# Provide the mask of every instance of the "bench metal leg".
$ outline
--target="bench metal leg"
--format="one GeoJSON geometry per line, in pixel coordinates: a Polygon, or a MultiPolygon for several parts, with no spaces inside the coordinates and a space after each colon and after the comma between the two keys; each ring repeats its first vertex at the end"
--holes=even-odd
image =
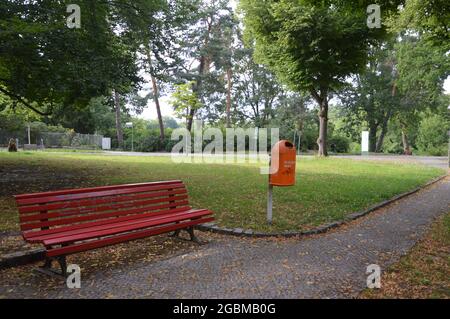
{"type": "Polygon", "coordinates": [[[52,265],[52,261],[51,258],[47,257],[46,256],[45,261],[44,265],[40,268],[48,269],[51,269],[52,265]]]}
{"type": "Polygon", "coordinates": [[[66,256],[57,256],[59,257],[52,258],[46,257],[44,265],[43,265],[36,269],[37,272],[45,274],[50,276],[67,277],[67,269],[66,256]],[[52,264],[53,260],[56,260],[60,267],[60,271],[56,270],[52,268],[52,264]]]}
{"type": "Polygon", "coordinates": [[[189,233],[190,237],[190,240],[196,243],[201,244],[200,240],[196,237],[194,231],[194,227],[190,226],[192,227],[190,227],[185,230],[189,233]]]}
{"type": "Polygon", "coordinates": [[[192,226],[186,229],[190,236],[190,240],[200,245],[204,245],[208,243],[208,241],[202,241],[196,237],[194,231],[194,227],[192,226]]]}
{"type": "Polygon", "coordinates": [[[179,237],[181,230],[185,230],[190,236],[190,241],[194,242],[200,245],[203,245],[207,243],[200,240],[195,235],[193,226],[183,229],[181,229],[174,231],[174,233],[168,236],[173,237],[182,240],[188,240],[181,237],[179,237]]]}
{"type": "Polygon", "coordinates": [[[171,235],[170,233],[169,237],[177,237],[175,238],[179,237],[180,231],[182,230],[175,230],[171,235]]]}
{"type": "Polygon", "coordinates": [[[67,277],[67,267],[66,256],[60,256],[56,258],[59,265],[61,269],[61,274],[65,277],[67,277]]]}

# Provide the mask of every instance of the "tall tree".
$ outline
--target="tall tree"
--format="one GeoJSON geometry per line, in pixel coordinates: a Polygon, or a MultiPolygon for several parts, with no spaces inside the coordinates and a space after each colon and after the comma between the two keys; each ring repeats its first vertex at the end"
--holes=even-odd
{"type": "Polygon", "coordinates": [[[438,46],[432,41],[425,37],[413,35],[414,36],[403,36],[402,39],[396,46],[397,71],[396,92],[401,100],[399,109],[395,114],[399,122],[402,129],[402,138],[405,154],[411,154],[412,152],[408,136],[408,131],[412,129],[416,129],[419,121],[418,117],[418,113],[426,109],[435,109],[440,105],[444,91],[443,86],[444,82],[450,74],[450,57],[445,46],[438,46]]]}
{"type": "MultiPolygon", "coordinates": [[[[230,71],[231,59],[230,43],[233,41],[233,27],[236,23],[234,17],[233,11],[228,0],[211,1],[207,0],[202,0],[198,10],[197,22],[191,25],[182,39],[183,54],[186,58],[186,65],[184,69],[184,74],[179,75],[189,82],[194,81],[193,90],[200,100],[203,107],[209,109],[205,111],[211,114],[214,107],[218,104],[222,106],[222,100],[217,103],[218,95],[224,94],[226,99],[228,87],[232,79],[230,71]],[[222,77],[226,81],[221,81],[222,77]]],[[[193,120],[196,115],[200,115],[201,109],[196,109],[192,108],[188,116],[187,129],[191,129],[193,120]]],[[[228,105],[231,107],[231,98],[228,105]]],[[[227,102],[224,103],[226,111],[227,102]]]]}
{"type": "Polygon", "coordinates": [[[235,86],[234,95],[234,99],[236,107],[236,115],[243,123],[249,120],[257,127],[266,127],[273,116],[275,108],[279,106],[283,93],[282,87],[278,82],[273,73],[268,70],[265,66],[256,63],[253,59],[253,48],[248,48],[237,51],[235,59],[234,68],[235,77],[234,80],[235,86]]]}
{"type": "Polygon", "coordinates": [[[376,45],[378,40],[384,35],[384,29],[370,29],[367,25],[366,8],[370,1],[360,1],[356,4],[343,1],[323,1],[289,0],[277,1],[241,0],[241,7],[244,13],[244,19],[248,40],[256,42],[255,58],[258,62],[266,64],[292,90],[298,92],[308,92],[315,100],[319,109],[318,113],[320,122],[319,137],[317,141],[320,156],[327,156],[328,103],[333,93],[338,92],[345,83],[346,78],[363,70],[367,60],[368,51],[371,45],[376,45]]]}
{"type": "Polygon", "coordinates": [[[373,48],[370,53],[370,60],[365,69],[361,74],[355,76],[353,82],[349,89],[343,91],[340,95],[341,101],[344,107],[343,114],[347,125],[363,124],[368,126],[369,130],[369,152],[380,152],[388,129],[388,123],[399,107],[400,101],[398,94],[396,94],[396,79],[395,75],[396,65],[394,54],[391,43],[387,43],[379,48],[373,48]]]}
{"type": "Polygon", "coordinates": [[[134,33],[139,35],[141,43],[142,53],[145,58],[144,62],[151,79],[152,95],[157,113],[161,140],[165,140],[164,125],[159,98],[162,83],[170,81],[170,77],[177,72],[183,60],[178,51],[179,47],[179,38],[186,28],[194,22],[197,16],[197,10],[199,5],[198,0],[159,0],[160,4],[160,11],[150,19],[150,23],[146,23],[136,29],[134,33]]]}

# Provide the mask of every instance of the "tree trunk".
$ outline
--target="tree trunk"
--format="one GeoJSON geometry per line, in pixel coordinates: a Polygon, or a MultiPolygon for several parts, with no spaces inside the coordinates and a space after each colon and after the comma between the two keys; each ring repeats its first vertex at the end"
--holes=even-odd
{"type": "Polygon", "coordinates": [[[327,91],[323,90],[320,92],[320,96],[315,90],[312,90],[312,94],[314,98],[319,105],[319,136],[317,140],[317,144],[319,149],[318,152],[318,156],[323,157],[328,156],[327,145],[327,141],[328,119],[328,96],[327,91]]]}
{"type": "Polygon", "coordinates": [[[317,143],[319,147],[318,155],[321,156],[328,156],[327,147],[327,140],[328,118],[328,105],[327,108],[321,108],[321,110],[319,116],[319,121],[320,125],[319,132],[319,137],[317,141],[317,143]]]}
{"type": "Polygon", "coordinates": [[[156,107],[159,125],[160,131],[160,139],[162,142],[165,138],[164,125],[162,117],[160,105],[159,100],[159,90],[157,84],[157,80],[154,75],[154,70],[152,64],[151,56],[151,52],[149,48],[147,48],[147,56],[150,72],[152,85],[153,95],[153,99],[156,107]]]}
{"type": "Polygon", "coordinates": [[[381,132],[379,137],[378,138],[375,151],[376,153],[380,153],[382,149],[384,141],[384,139],[387,133],[389,118],[390,120],[390,112],[388,112],[388,113],[384,119],[381,128],[381,132]]]}
{"type": "Polygon", "coordinates": [[[377,134],[378,124],[374,122],[369,122],[369,152],[372,153],[376,152],[377,134]]]}
{"type": "MultiPolygon", "coordinates": [[[[206,59],[204,55],[200,57],[200,62],[198,75],[198,79],[193,87],[193,91],[199,96],[200,90],[202,83],[202,77],[204,73],[205,67],[205,63],[206,59]]],[[[192,126],[194,118],[196,111],[195,109],[191,109],[188,113],[187,120],[187,130],[190,132],[192,130],[192,126]]]]}
{"type": "Polygon", "coordinates": [[[408,137],[406,133],[405,129],[402,129],[402,141],[403,143],[404,155],[408,155],[408,156],[412,155],[412,152],[408,137]]]}
{"type": "Polygon", "coordinates": [[[231,127],[231,106],[232,102],[231,100],[232,80],[232,71],[231,67],[229,68],[228,68],[226,73],[227,77],[227,88],[226,107],[226,126],[227,128],[231,127]]]}
{"type": "Polygon", "coordinates": [[[193,109],[189,110],[187,121],[187,129],[190,133],[192,131],[193,119],[195,115],[195,111],[196,110],[193,109]]]}
{"type": "Polygon", "coordinates": [[[151,77],[152,81],[153,93],[153,97],[157,112],[158,119],[160,131],[160,139],[162,142],[165,138],[164,126],[159,100],[159,91],[157,85],[156,78],[152,75],[151,77]]]}
{"type": "Polygon", "coordinates": [[[114,96],[115,112],[116,128],[118,144],[118,147],[122,149],[124,144],[123,135],[122,125],[121,120],[121,113],[120,96],[119,94],[115,89],[114,96]]]}
{"type": "MultiPolygon", "coordinates": [[[[202,84],[202,80],[203,75],[209,72],[211,62],[211,58],[204,53],[200,56],[199,63],[198,74],[198,78],[195,85],[194,84],[193,90],[197,95],[201,100],[200,93],[202,84]]],[[[187,123],[187,130],[191,132],[194,118],[196,111],[195,109],[191,109],[188,114],[187,123]]],[[[207,32],[205,38],[204,44],[204,48],[208,46],[213,23],[213,20],[207,22],[207,32]]]]}
{"type": "Polygon", "coordinates": [[[380,153],[381,152],[384,141],[385,136],[387,132],[387,127],[385,127],[383,126],[379,137],[378,138],[376,145],[375,151],[376,153],[380,153]]]}

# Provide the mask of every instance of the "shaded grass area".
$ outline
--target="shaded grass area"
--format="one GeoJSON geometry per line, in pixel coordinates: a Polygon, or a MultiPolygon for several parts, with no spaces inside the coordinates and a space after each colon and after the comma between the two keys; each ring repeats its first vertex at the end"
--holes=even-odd
{"type": "Polygon", "coordinates": [[[389,268],[382,276],[382,287],[378,290],[367,290],[362,293],[361,297],[374,299],[387,298],[404,298],[413,299],[420,298],[424,299],[429,298],[440,298],[450,299],[450,213],[448,213],[433,224],[426,237],[419,242],[408,255],[404,257],[397,263],[389,268]]]}
{"type": "Polygon", "coordinates": [[[10,195],[16,194],[68,188],[179,179],[183,180],[187,185],[193,207],[212,209],[220,225],[232,228],[237,227],[261,231],[302,230],[326,223],[342,219],[348,214],[362,209],[400,193],[410,190],[444,173],[444,170],[417,165],[394,164],[383,162],[367,162],[333,158],[322,159],[314,158],[303,158],[298,161],[297,178],[297,186],[285,188],[274,188],[274,222],[271,227],[265,224],[266,208],[267,176],[261,175],[257,164],[174,164],[169,157],[139,157],[34,152],[26,152],[11,154],[1,152],[0,157],[0,230],[17,229],[17,213],[10,195]]]}

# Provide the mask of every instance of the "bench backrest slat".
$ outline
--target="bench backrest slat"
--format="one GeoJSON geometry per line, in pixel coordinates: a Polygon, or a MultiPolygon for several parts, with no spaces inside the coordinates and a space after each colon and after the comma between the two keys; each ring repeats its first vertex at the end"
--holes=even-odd
{"type": "Polygon", "coordinates": [[[21,231],[40,231],[83,223],[132,216],[138,218],[142,215],[159,214],[181,207],[189,210],[187,191],[184,184],[180,181],[133,184],[69,190],[21,195],[14,196],[19,210],[21,231]]]}
{"type": "MultiPolygon", "coordinates": [[[[27,222],[52,218],[67,217],[81,214],[80,212],[85,214],[105,212],[111,210],[115,210],[135,207],[138,206],[148,206],[152,204],[164,203],[168,201],[168,199],[164,197],[165,198],[160,198],[144,200],[128,201],[124,203],[104,203],[104,205],[73,208],[66,210],[61,209],[60,211],[52,213],[28,214],[20,214],[20,222],[27,222]]],[[[182,195],[172,196],[170,200],[175,202],[181,200],[185,200],[188,198],[187,194],[182,195]]],[[[44,210],[48,212],[47,208],[44,210]]]]}
{"type": "MultiPolygon", "coordinates": [[[[19,206],[19,213],[22,215],[39,212],[47,210],[59,210],[73,208],[77,209],[80,207],[87,207],[104,204],[111,204],[111,197],[106,197],[104,198],[96,198],[84,200],[71,201],[67,201],[58,203],[47,204],[19,206]]],[[[114,203],[126,202],[131,200],[148,199],[148,193],[139,193],[137,194],[133,194],[126,196],[116,196],[114,199],[114,203]]],[[[179,188],[172,191],[166,191],[156,192],[152,195],[155,197],[159,196],[164,197],[169,195],[186,194],[187,192],[185,188],[179,188]]]]}

